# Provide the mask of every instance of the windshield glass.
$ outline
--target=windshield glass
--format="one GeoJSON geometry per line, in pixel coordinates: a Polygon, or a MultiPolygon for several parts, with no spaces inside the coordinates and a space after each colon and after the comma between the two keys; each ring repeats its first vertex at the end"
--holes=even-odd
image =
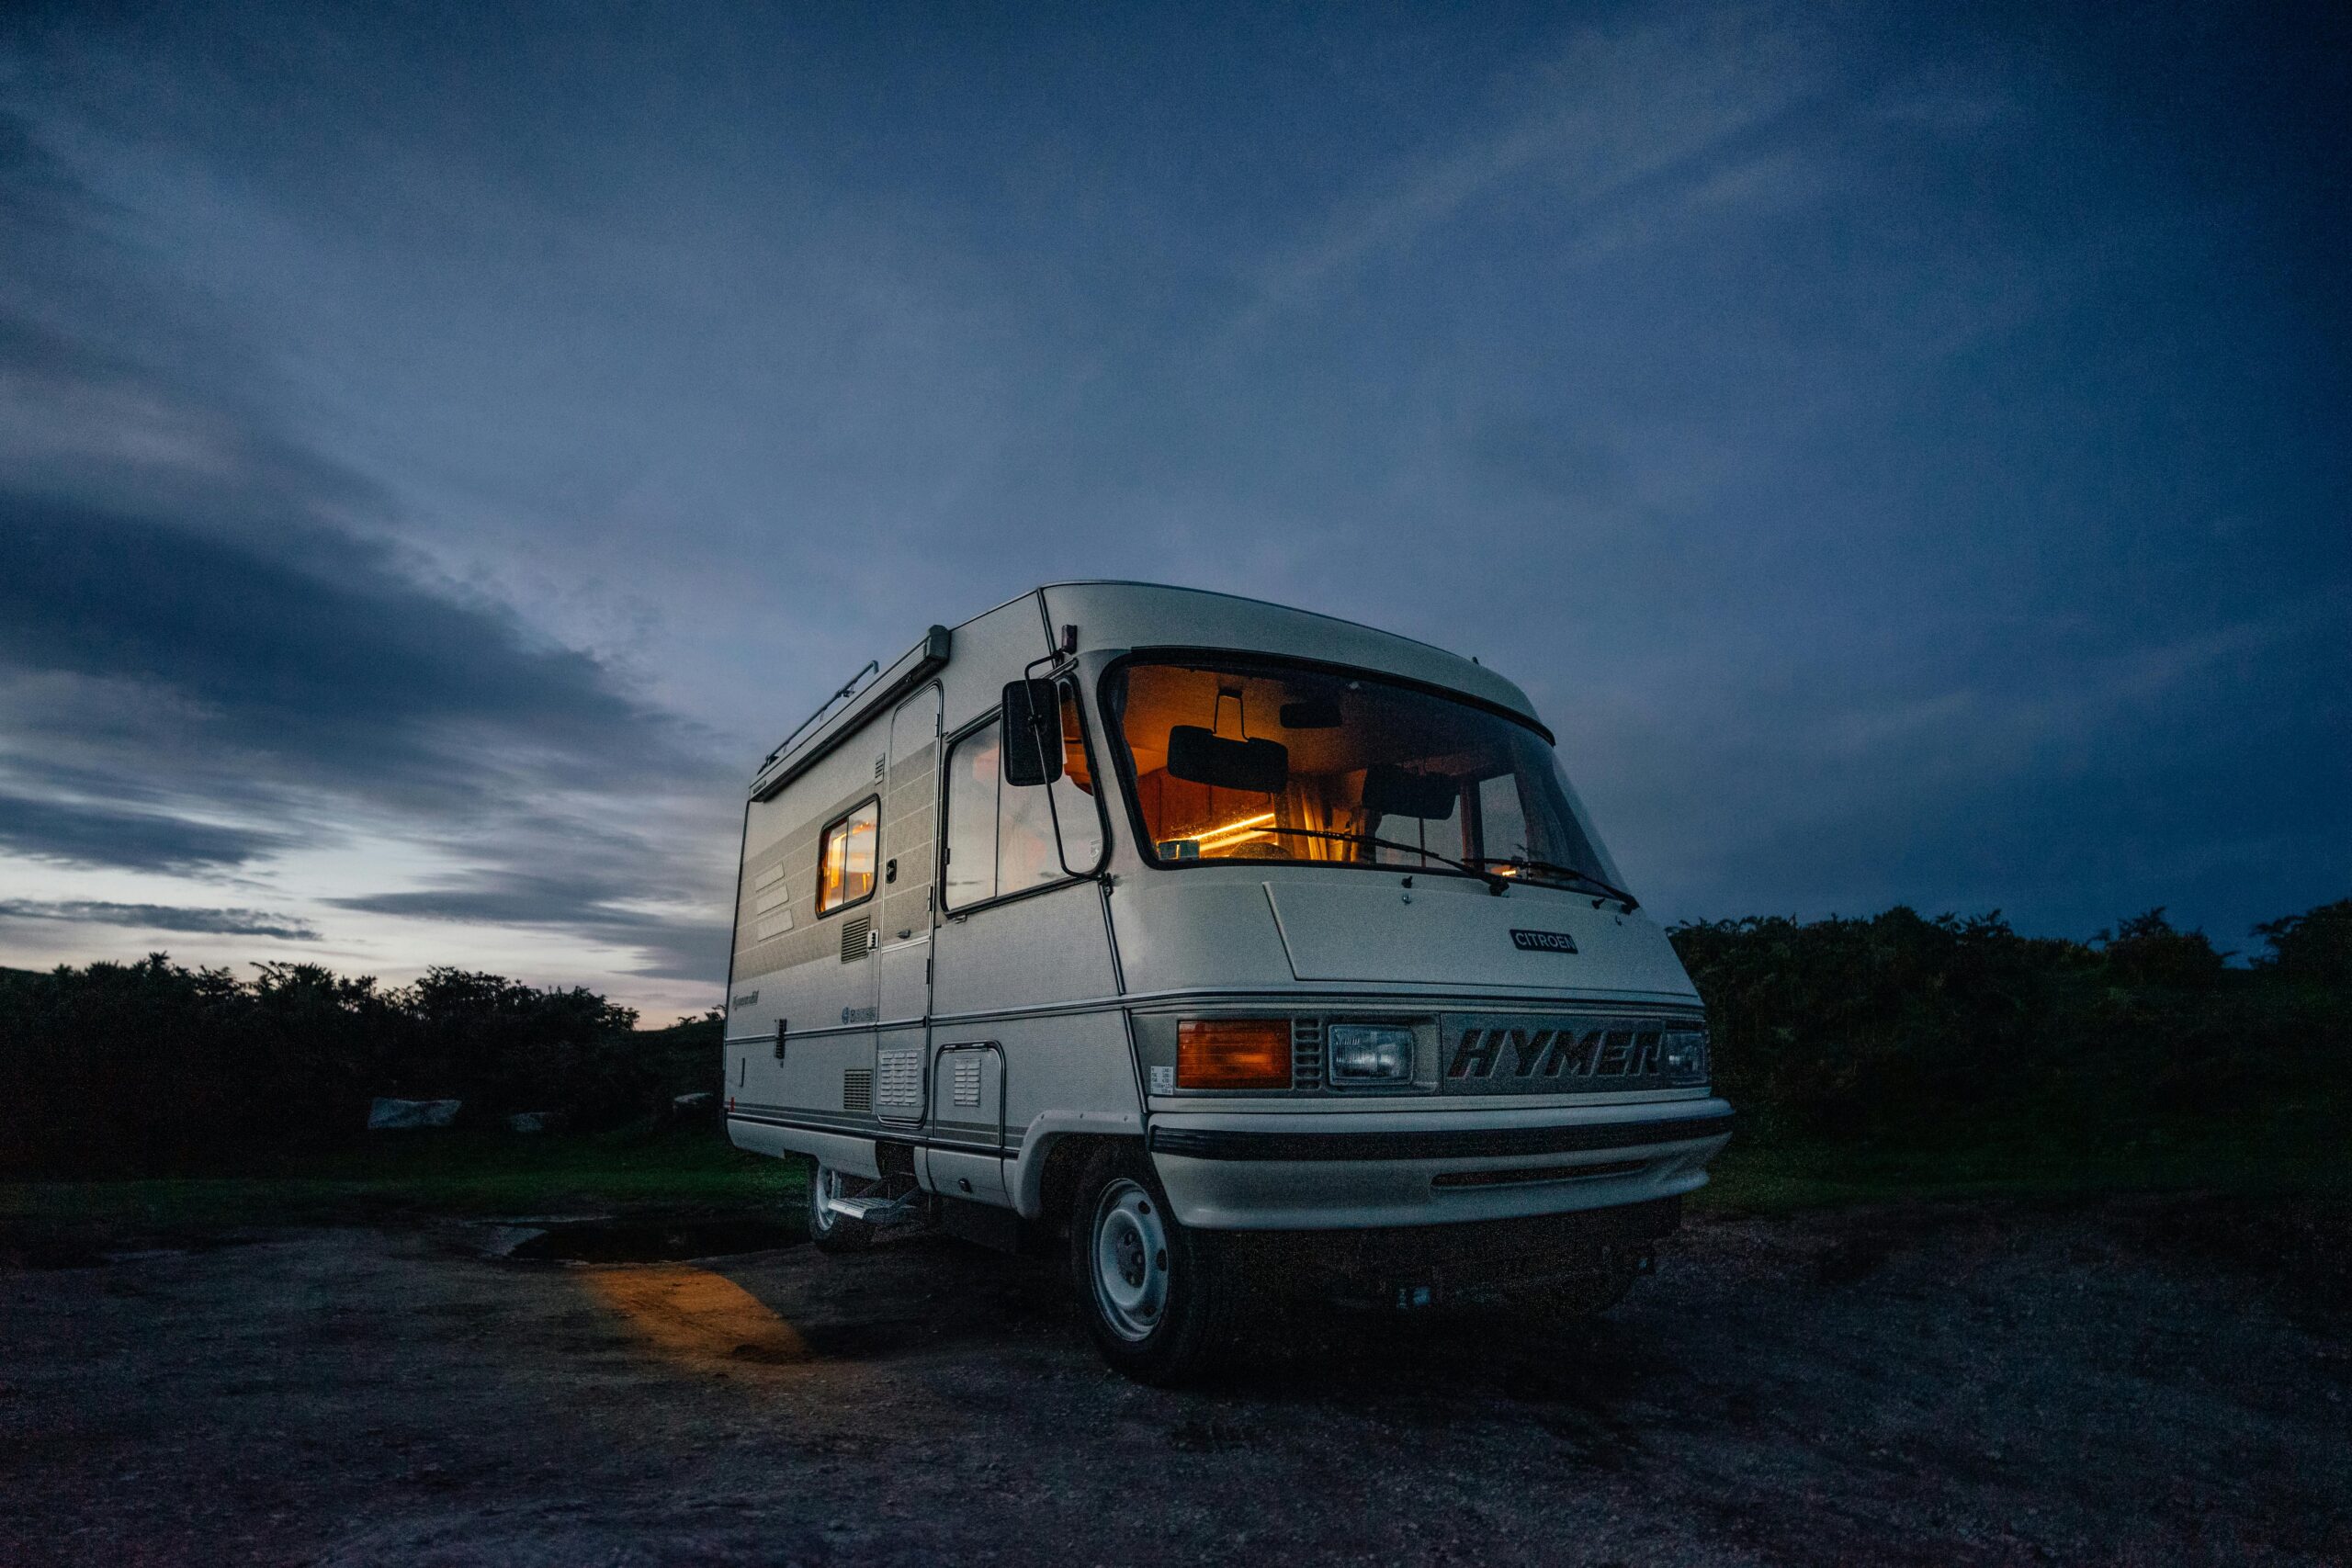
{"type": "Polygon", "coordinates": [[[1159,865],[1210,860],[1447,868],[1447,860],[1483,863],[1529,881],[1574,885],[1577,875],[1623,886],[1568,787],[1551,748],[1536,731],[1484,708],[1367,675],[1342,675],[1268,660],[1220,659],[1182,662],[1135,661],[1114,672],[1104,687],[1105,716],[1133,789],[1148,857],[1159,865]]]}

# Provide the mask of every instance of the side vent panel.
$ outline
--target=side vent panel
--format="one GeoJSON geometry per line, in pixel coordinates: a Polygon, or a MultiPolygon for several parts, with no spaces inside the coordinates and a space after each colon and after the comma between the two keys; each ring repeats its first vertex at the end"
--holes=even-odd
{"type": "Polygon", "coordinates": [[[875,1100],[883,1117],[893,1120],[920,1120],[922,1107],[922,1051],[919,1048],[892,1048],[877,1052],[879,1073],[875,1100]]]}
{"type": "Polygon", "coordinates": [[[871,1067],[844,1068],[842,1082],[842,1108],[844,1111],[871,1115],[874,1109],[875,1094],[875,1075],[871,1067]]]}
{"type": "Polygon", "coordinates": [[[862,915],[844,921],[842,931],[841,944],[841,961],[845,964],[855,962],[865,957],[871,945],[872,924],[870,917],[862,915]]]}
{"type": "Polygon", "coordinates": [[[1324,1087],[1324,1036],[1322,1020],[1314,1018],[1294,1018],[1292,1027],[1293,1089],[1297,1090],[1316,1090],[1324,1087]]]}

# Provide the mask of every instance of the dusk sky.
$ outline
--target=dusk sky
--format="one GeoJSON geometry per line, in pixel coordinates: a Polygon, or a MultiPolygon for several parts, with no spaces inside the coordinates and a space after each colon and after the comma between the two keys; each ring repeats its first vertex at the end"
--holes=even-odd
{"type": "Polygon", "coordinates": [[[2250,924],[2352,894],[2351,44],[2342,6],[1941,8],[1726,6],[1445,8],[315,6],[12,6],[0,27],[0,963],[302,960],[401,980],[436,962],[604,989],[661,1021],[720,1000],[741,789],[763,753],[853,669],[1046,580],[1118,576],[1218,588],[1350,617],[1477,656],[1530,691],[1633,887],[1661,918],[2000,909],[2028,932],[2082,937],[2153,905],[2243,951],[2250,924]]]}

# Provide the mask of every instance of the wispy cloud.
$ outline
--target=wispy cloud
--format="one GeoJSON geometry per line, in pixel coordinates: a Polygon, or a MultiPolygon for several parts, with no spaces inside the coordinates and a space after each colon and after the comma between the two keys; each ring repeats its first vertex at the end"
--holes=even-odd
{"type": "Polygon", "coordinates": [[[291,840],[285,835],[258,829],[221,825],[168,814],[0,793],[0,848],[36,858],[70,863],[171,872],[189,872],[242,865],[286,847],[291,840]]]}
{"type": "MultiPolygon", "coordinates": [[[[0,209],[17,220],[0,242],[11,281],[0,288],[0,849],[41,864],[184,876],[259,875],[289,855],[334,845],[364,825],[378,841],[407,836],[426,857],[458,849],[487,876],[532,874],[515,859],[553,852],[576,871],[566,899],[478,900],[459,917],[474,925],[568,930],[640,947],[651,966],[674,970],[707,922],[691,914],[694,881],[670,846],[610,824],[628,802],[688,791],[716,777],[708,739],[598,657],[540,633],[484,586],[455,584],[384,541],[401,526],[400,508],[370,482],[316,451],[273,409],[270,380],[201,300],[139,270],[107,209],[87,196],[14,119],[0,114],[0,209]],[[684,913],[619,918],[607,906],[616,897],[667,899],[684,913]]],[[[13,899],[9,919],[314,941],[314,921],[98,897],[13,899]]]]}
{"type": "Polygon", "coordinates": [[[645,951],[650,961],[630,973],[664,979],[707,979],[724,971],[729,927],[718,913],[651,902],[665,893],[675,898],[674,883],[631,885],[623,874],[552,874],[506,869],[484,869],[425,887],[332,898],[333,907],[378,915],[445,923],[506,925],[586,932],[645,951]]]}
{"type": "Polygon", "coordinates": [[[1669,181],[1676,188],[1651,191],[1654,200],[1707,205],[1725,198],[1725,177],[1709,165],[1738,149],[1817,87],[1815,71],[1783,17],[1727,6],[1651,8],[1627,25],[1579,28],[1549,59],[1532,63],[1497,91],[1485,124],[1448,143],[1402,159],[1336,201],[1293,243],[1272,253],[1254,274],[1254,296],[1229,330],[1235,338],[1255,337],[1278,313],[1301,307],[1361,267],[1407,258],[1418,242],[1491,196],[1586,216],[1595,226],[1623,223],[1613,200],[1669,181]]]}
{"type": "Polygon", "coordinates": [[[141,931],[252,936],[300,942],[315,942],[320,934],[309,922],[281,914],[246,908],[218,908],[87,900],[51,901],[0,899],[0,920],[96,924],[141,931]]]}

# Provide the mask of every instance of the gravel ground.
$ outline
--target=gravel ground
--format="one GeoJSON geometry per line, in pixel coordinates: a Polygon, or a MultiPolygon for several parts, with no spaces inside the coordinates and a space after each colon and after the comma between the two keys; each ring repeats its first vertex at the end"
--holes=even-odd
{"type": "Polygon", "coordinates": [[[2051,1210],[1951,1205],[1690,1224],[1634,1296],[1600,1323],[1566,1334],[1505,1319],[1367,1320],[1290,1331],[1213,1388],[1168,1394],[1107,1374],[1064,1309],[1055,1270],[920,1236],[844,1261],[796,1246],[681,1264],[584,1265],[484,1257],[526,1233],[453,1225],[287,1231],[174,1242],[0,1239],[0,1563],[605,1564],[903,1562],[1926,1563],[2314,1563],[2352,1562],[2352,1364],[2341,1215],[2180,1200],[2051,1210]]]}

